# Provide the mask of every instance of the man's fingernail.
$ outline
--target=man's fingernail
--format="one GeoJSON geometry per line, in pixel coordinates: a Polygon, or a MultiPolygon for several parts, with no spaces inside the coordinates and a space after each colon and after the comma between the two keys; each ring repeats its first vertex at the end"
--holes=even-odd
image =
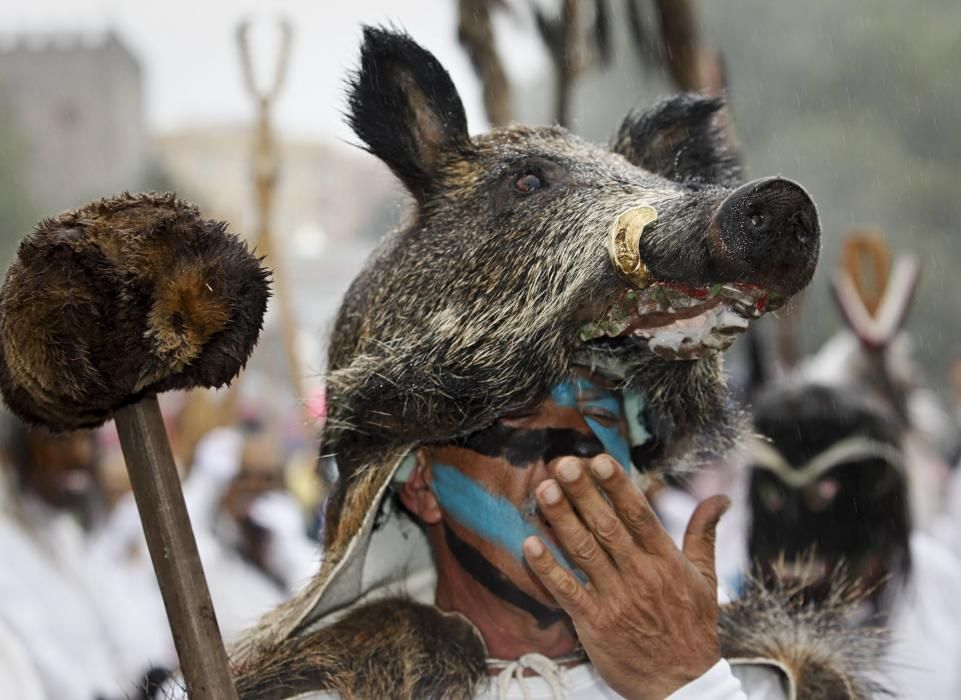
{"type": "Polygon", "coordinates": [[[612,476],[614,472],[614,467],[613,460],[606,456],[593,459],[591,463],[591,468],[596,476],[601,479],[606,479],[612,476]]]}
{"type": "Polygon", "coordinates": [[[541,494],[543,501],[549,504],[555,504],[561,499],[561,491],[555,482],[550,482],[547,486],[542,489],[541,494]]]}
{"type": "Polygon", "coordinates": [[[581,468],[577,461],[573,460],[565,460],[560,463],[557,468],[557,474],[562,480],[570,482],[575,480],[581,475],[581,468]]]}
{"type": "Polygon", "coordinates": [[[536,538],[533,537],[524,542],[524,550],[532,557],[536,558],[541,556],[544,552],[544,548],[540,541],[536,538]]]}

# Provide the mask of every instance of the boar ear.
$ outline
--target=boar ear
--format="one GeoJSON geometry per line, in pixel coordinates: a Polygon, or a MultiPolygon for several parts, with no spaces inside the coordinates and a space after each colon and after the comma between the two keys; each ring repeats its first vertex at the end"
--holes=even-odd
{"type": "Polygon", "coordinates": [[[436,58],[405,34],[368,26],[364,28],[364,38],[361,54],[361,66],[349,85],[349,123],[370,152],[384,161],[416,197],[422,198],[438,181],[438,168],[453,154],[462,153],[470,148],[465,111],[450,76],[436,58]]]}
{"type": "Polygon", "coordinates": [[[642,113],[627,115],[610,147],[613,151],[622,155],[635,165],[675,181],[714,184],[729,186],[740,182],[741,170],[738,153],[722,125],[724,100],[695,93],[684,93],[666,99],[642,113]]]}

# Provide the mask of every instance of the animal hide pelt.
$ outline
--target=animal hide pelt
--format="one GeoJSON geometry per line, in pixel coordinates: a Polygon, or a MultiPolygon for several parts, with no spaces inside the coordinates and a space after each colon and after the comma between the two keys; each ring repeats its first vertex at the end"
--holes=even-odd
{"type": "Polygon", "coordinates": [[[274,647],[255,650],[249,662],[235,670],[238,690],[242,700],[281,700],[312,690],[335,691],[344,700],[397,699],[423,700],[427,698],[458,700],[472,698],[485,673],[485,647],[479,632],[461,615],[401,598],[391,598],[358,607],[337,622],[309,634],[287,638],[274,647]]]}
{"type": "Polygon", "coordinates": [[[807,700],[863,700],[893,695],[883,684],[882,671],[879,666],[888,642],[888,631],[882,627],[855,626],[845,615],[870,592],[838,579],[834,583],[827,598],[815,604],[805,602],[794,587],[778,586],[767,588],[756,582],[751,582],[744,596],[720,608],[719,629],[722,656],[732,662],[742,659],[765,659],[773,662],[786,672],[791,690],[789,697],[807,700]]]}
{"type": "MultiPolygon", "coordinates": [[[[241,700],[280,700],[310,691],[331,690],[345,700],[380,698],[403,700],[456,700],[473,698],[486,674],[486,650],[478,631],[463,617],[403,598],[390,598],[357,607],[337,622],[311,633],[284,639],[274,646],[255,649],[242,667],[235,670],[241,700]]],[[[886,640],[880,631],[846,627],[841,617],[840,599],[825,607],[804,606],[787,593],[754,589],[749,596],[722,607],[719,622],[722,653],[729,660],[772,664],[785,672],[792,697],[814,700],[862,700],[885,693],[874,676],[886,640]]]]}

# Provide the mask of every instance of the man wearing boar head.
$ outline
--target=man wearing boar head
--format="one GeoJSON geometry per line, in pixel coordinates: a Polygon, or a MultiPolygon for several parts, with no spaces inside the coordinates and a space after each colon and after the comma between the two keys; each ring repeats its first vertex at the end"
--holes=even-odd
{"type": "Polygon", "coordinates": [[[386,163],[410,191],[416,207],[409,223],[386,237],[348,292],[333,329],[328,360],[328,415],[322,451],[336,457],[341,477],[327,510],[326,559],[304,593],[264,618],[232,654],[242,698],[727,698],[792,696],[812,681],[830,697],[866,697],[873,689],[862,668],[817,657],[842,640],[820,632],[818,649],[799,648],[803,621],[770,597],[727,616],[717,604],[713,533],[728,501],[716,496],[697,507],[680,550],[668,538],[639,487],[655,472],[681,468],[730,444],[738,423],[728,406],[718,355],[751,320],[781,305],[809,281],[818,256],[820,232],[815,207],[801,186],[778,177],[739,184],[737,161],[717,122],[720,101],[686,94],[626,119],[610,149],[588,145],[561,128],[504,127],[480,136],[469,136],[463,106],[447,73],[434,57],[402,33],[367,27],[358,71],[349,88],[349,121],[367,149],[386,163]]]}

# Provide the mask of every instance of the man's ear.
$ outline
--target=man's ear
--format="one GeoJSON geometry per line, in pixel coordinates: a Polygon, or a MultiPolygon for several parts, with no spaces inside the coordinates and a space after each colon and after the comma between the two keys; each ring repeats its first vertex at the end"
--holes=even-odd
{"type": "Polygon", "coordinates": [[[426,525],[432,525],[441,521],[442,513],[439,504],[430,486],[430,462],[426,451],[422,448],[415,452],[415,465],[399,494],[401,501],[408,510],[417,516],[426,525]]]}
{"type": "Polygon", "coordinates": [[[640,114],[630,114],[626,117],[612,143],[611,150],[623,156],[633,164],[669,179],[680,182],[731,186],[740,182],[741,174],[739,155],[724,128],[724,98],[710,97],[696,93],[682,93],[666,99],[640,114]]]}
{"type": "Polygon", "coordinates": [[[438,168],[448,157],[470,150],[465,111],[450,76],[436,58],[403,33],[367,26],[361,51],[361,66],[349,85],[348,120],[355,133],[366,145],[368,150],[386,163],[417,199],[422,199],[439,180],[438,168]]]}

